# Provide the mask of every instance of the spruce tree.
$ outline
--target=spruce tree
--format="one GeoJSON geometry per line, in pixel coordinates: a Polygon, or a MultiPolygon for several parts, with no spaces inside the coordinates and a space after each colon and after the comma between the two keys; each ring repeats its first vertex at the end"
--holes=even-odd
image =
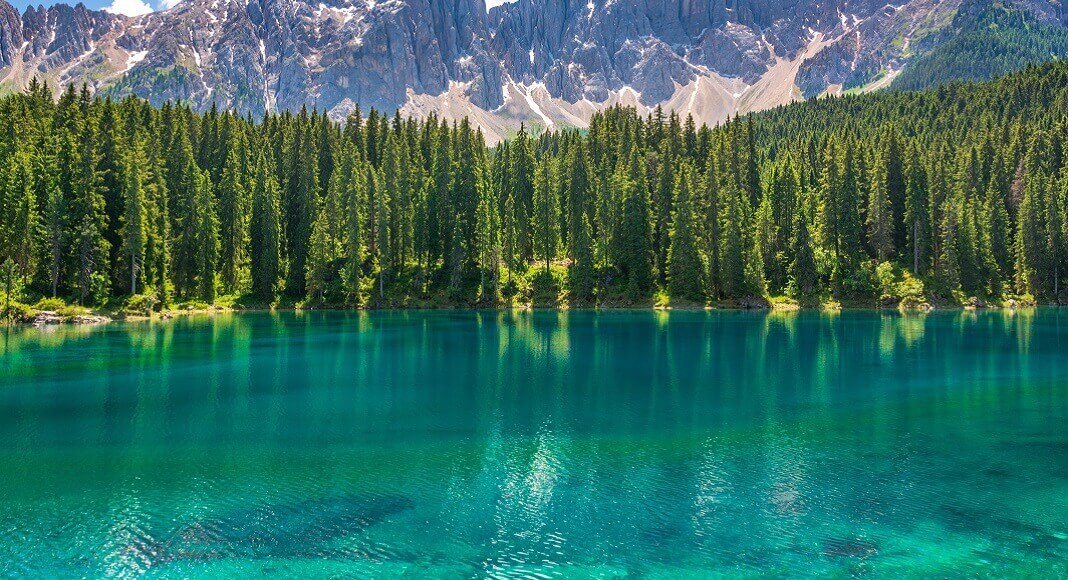
{"type": "Polygon", "coordinates": [[[218,220],[209,171],[203,170],[198,172],[194,194],[193,207],[195,226],[196,251],[195,258],[195,274],[199,299],[211,304],[215,301],[219,243],[218,238],[218,220]]]}
{"type": "Polygon", "coordinates": [[[363,205],[367,197],[367,170],[363,166],[362,162],[357,162],[350,157],[347,162],[352,163],[347,189],[345,213],[344,259],[345,263],[343,270],[344,285],[351,304],[359,306],[362,302],[361,288],[365,253],[363,239],[363,205]]]}
{"type": "Polygon", "coordinates": [[[816,292],[818,281],[818,274],[810,231],[804,209],[800,209],[795,213],[794,224],[794,234],[791,242],[794,258],[791,264],[791,276],[800,296],[808,296],[816,292]]]}
{"type": "Polygon", "coordinates": [[[931,229],[929,205],[926,178],[918,150],[914,147],[909,149],[906,173],[906,198],[904,219],[907,231],[907,245],[913,273],[918,276],[926,274],[931,257],[931,229]]]}
{"type": "Polygon", "coordinates": [[[101,178],[99,172],[99,154],[95,145],[97,126],[94,116],[88,109],[89,99],[85,90],[79,98],[85,115],[81,133],[78,139],[78,152],[70,183],[69,224],[71,231],[70,237],[74,245],[72,253],[75,273],[75,284],[79,304],[103,302],[109,292],[108,259],[110,255],[110,245],[104,235],[108,225],[105,200],[101,186],[101,178]]]}
{"type": "Polygon", "coordinates": [[[636,148],[632,153],[628,165],[628,182],[629,188],[625,194],[620,237],[623,249],[621,266],[627,281],[627,294],[630,301],[647,298],[653,286],[653,254],[651,244],[651,226],[648,191],[641,159],[636,148]]]}
{"type": "MultiPolygon", "coordinates": [[[[550,262],[556,255],[559,237],[558,230],[558,209],[554,192],[553,174],[551,166],[547,160],[543,160],[538,164],[534,181],[534,191],[533,204],[534,212],[531,229],[535,245],[534,255],[544,262],[545,272],[549,274],[550,262]]],[[[581,241],[576,238],[575,242],[581,241]]]]}
{"type": "Polygon", "coordinates": [[[147,217],[147,205],[142,176],[147,163],[143,147],[139,142],[135,141],[126,151],[123,173],[123,190],[122,195],[125,205],[122,216],[121,236],[122,252],[128,265],[130,278],[130,295],[138,294],[138,280],[143,270],[145,251],[149,225],[147,217]]]}
{"type": "Polygon", "coordinates": [[[5,285],[5,293],[8,301],[12,301],[16,280],[21,288],[34,267],[36,237],[40,221],[35,199],[32,163],[27,153],[17,151],[8,169],[0,202],[0,263],[4,263],[5,285]]]}
{"type": "Polygon", "coordinates": [[[252,201],[252,213],[250,217],[250,253],[252,285],[252,292],[260,300],[269,303],[274,301],[282,273],[280,253],[281,239],[279,208],[279,188],[270,165],[265,154],[265,147],[261,147],[255,167],[252,201]]]}
{"type": "Polygon", "coordinates": [[[235,140],[228,148],[217,190],[220,228],[220,275],[223,291],[230,293],[237,291],[242,278],[247,275],[248,224],[250,207],[250,199],[246,182],[246,168],[244,164],[244,141],[239,131],[235,140]]]}
{"type": "Polygon", "coordinates": [[[880,150],[876,155],[869,191],[867,218],[868,239],[878,261],[884,262],[890,259],[894,252],[895,227],[893,217],[893,205],[889,190],[890,174],[889,161],[884,157],[888,154],[880,150]]]}
{"type": "Polygon", "coordinates": [[[693,192],[695,179],[694,169],[689,163],[685,163],[680,167],[674,188],[674,212],[670,237],[670,247],[667,255],[668,271],[668,288],[670,296],[692,301],[702,301],[705,285],[704,275],[705,267],[699,249],[701,243],[699,237],[693,192]]]}
{"type": "Polygon", "coordinates": [[[522,124],[510,150],[509,160],[510,166],[508,170],[510,191],[502,192],[513,198],[514,222],[517,226],[517,253],[520,261],[525,262],[533,259],[535,251],[532,228],[533,222],[532,218],[535,211],[535,200],[537,184],[536,170],[540,176],[541,169],[536,167],[531,143],[525,128],[522,124]]]}

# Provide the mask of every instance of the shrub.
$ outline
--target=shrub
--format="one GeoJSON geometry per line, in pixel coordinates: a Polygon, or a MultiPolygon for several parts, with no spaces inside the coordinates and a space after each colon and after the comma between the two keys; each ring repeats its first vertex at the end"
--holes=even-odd
{"type": "Polygon", "coordinates": [[[5,322],[30,322],[36,317],[37,311],[31,306],[15,301],[8,302],[6,295],[0,293],[0,321],[5,322]]]}
{"type": "Polygon", "coordinates": [[[63,300],[58,298],[43,298],[36,303],[35,308],[40,311],[44,311],[57,312],[67,306],[63,300]]]}
{"type": "Polygon", "coordinates": [[[154,291],[148,291],[148,292],[129,297],[123,309],[124,313],[133,315],[148,316],[155,309],[159,302],[157,297],[154,291]]]}
{"type": "Polygon", "coordinates": [[[558,305],[561,292],[561,285],[555,270],[548,272],[540,268],[530,277],[531,287],[531,302],[536,306],[544,306],[549,307],[558,305]]]}
{"type": "Polygon", "coordinates": [[[81,315],[89,314],[90,310],[84,306],[74,305],[65,305],[56,310],[57,315],[66,318],[81,315]]]}

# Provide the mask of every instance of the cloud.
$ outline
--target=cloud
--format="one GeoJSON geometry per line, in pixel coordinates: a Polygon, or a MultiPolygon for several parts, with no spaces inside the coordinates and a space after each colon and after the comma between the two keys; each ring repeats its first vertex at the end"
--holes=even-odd
{"type": "Polygon", "coordinates": [[[143,0],[113,0],[111,5],[104,8],[105,11],[126,16],[139,16],[153,12],[153,8],[143,0]]]}

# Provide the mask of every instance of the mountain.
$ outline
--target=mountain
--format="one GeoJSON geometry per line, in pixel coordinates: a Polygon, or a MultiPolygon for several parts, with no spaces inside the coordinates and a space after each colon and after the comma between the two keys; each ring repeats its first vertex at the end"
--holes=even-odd
{"type": "Polygon", "coordinates": [[[916,90],[931,87],[950,79],[961,80],[984,80],[1010,72],[1032,64],[1039,64],[1068,56],[1068,29],[1057,22],[1042,21],[1029,10],[1019,8],[1008,2],[998,1],[968,0],[958,11],[952,25],[943,29],[931,44],[932,48],[911,61],[906,69],[892,83],[893,88],[903,90],[916,90]]]}
{"type": "Polygon", "coordinates": [[[24,87],[36,75],[56,85],[85,82],[116,95],[139,95],[157,104],[168,99],[186,99],[202,110],[214,104],[259,116],[266,111],[293,110],[311,104],[341,119],[359,106],[422,116],[434,112],[446,118],[471,117],[493,142],[512,134],[521,123],[542,127],[586,125],[594,112],[618,103],[645,110],[660,105],[709,123],[821,94],[886,87],[916,59],[961,35],[959,12],[973,4],[1008,4],[1029,16],[1026,21],[1059,30],[1067,13],[1058,0],[858,0],[519,0],[487,11],[483,0],[185,0],[170,10],[132,18],[87,9],[84,5],[29,8],[22,14],[0,0],[0,87],[9,91],[24,87]]]}

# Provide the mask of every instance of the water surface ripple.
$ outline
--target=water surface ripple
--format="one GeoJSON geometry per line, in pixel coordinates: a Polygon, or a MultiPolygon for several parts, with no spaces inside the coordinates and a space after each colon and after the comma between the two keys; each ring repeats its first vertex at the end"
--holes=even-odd
{"type": "Polygon", "coordinates": [[[90,328],[2,329],[0,335],[0,576],[31,577],[292,575],[296,576],[580,577],[793,576],[823,575],[1068,577],[1068,313],[1043,309],[1035,312],[937,313],[920,317],[866,312],[778,314],[727,312],[463,312],[240,314],[90,328]]]}

